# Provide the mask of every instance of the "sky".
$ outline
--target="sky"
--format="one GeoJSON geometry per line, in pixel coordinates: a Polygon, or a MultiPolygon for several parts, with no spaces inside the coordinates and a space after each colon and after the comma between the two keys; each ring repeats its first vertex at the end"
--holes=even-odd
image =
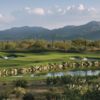
{"type": "Polygon", "coordinates": [[[0,0],[0,30],[6,29],[14,27],[29,26],[41,26],[46,28],[51,29],[57,28],[69,25],[79,25],[84,24],[90,21],[100,21],[100,0],[0,0]]]}

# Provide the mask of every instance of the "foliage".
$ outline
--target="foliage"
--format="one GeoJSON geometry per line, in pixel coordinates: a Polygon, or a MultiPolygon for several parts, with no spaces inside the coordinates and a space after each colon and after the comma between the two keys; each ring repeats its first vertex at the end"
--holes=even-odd
{"type": "Polygon", "coordinates": [[[25,95],[24,93],[23,100],[35,100],[33,95],[30,93],[26,93],[25,95]]]}
{"type": "Polygon", "coordinates": [[[82,52],[80,51],[84,52],[82,51],[94,50],[95,47],[95,50],[100,50],[100,42],[99,40],[95,41],[91,41],[83,39],[75,39],[77,40],[67,41],[68,40],[64,41],[66,40],[62,41],[55,41],[39,40],[28,40],[12,41],[1,41],[0,44],[0,50],[3,51],[3,50],[8,51],[21,51],[25,50],[32,51],[39,50],[37,51],[42,50],[46,50],[50,51],[51,50],[70,51],[70,52],[74,50],[74,52],[78,52],[76,51],[82,52]]]}
{"type": "Polygon", "coordinates": [[[27,87],[27,81],[23,79],[21,79],[16,81],[15,82],[15,86],[18,87],[23,87],[23,88],[27,87]]]}
{"type": "Polygon", "coordinates": [[[16,88],[14,88],[13,93],[16,94],[16,97],[19,97],[27,92],[26,91],[24,88],[18,87],[16,88]]]}
{"type": "Polygon", "coordinates": [[[91,100],[100,100],[100,90],[93,90],[91,91],[87,91],[83,96],[84,99],[91,100]]]}

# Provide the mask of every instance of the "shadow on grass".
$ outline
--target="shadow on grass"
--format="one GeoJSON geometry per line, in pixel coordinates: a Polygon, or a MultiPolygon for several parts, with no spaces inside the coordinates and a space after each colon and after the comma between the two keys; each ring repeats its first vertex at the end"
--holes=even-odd
{"type": "Polygon", "coordinates": [[[51,59],[49,60],[41,60],[33,61],[33,63],[42,63],[40,64],[44,63],[49,62],[47,63],[59,62],[65,61],[62,59],[51,59]]]}
{"type": "Polygon", "coordinates": [[[54,53],[52,52],[56,53],[58,52],[59,53],[67,53],[67,51],[63,50],[56,50],[50,49],[52,50],[44,49],[36,49],[34,50],[10,50],[0,51],[0,52],[11,53],[30,53],[43,54],[47,54],[51,52],[54,53]]]}

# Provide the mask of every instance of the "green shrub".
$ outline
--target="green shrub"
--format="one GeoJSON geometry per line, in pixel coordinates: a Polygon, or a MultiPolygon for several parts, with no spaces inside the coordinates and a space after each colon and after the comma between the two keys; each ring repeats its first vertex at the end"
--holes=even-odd
{"type": "Polygon", "coordinates": [[[27,81],[25,80],[21,79],[16,81],[15,82],[15,86],[18,87],[23,87],[23,88],[27,87],[27,81]]]}
{"type": "Polygon", "coordinates": [[[26,93],[23,97],[23,100],[35,100],[34,96],[30,93],[26,93]]]}

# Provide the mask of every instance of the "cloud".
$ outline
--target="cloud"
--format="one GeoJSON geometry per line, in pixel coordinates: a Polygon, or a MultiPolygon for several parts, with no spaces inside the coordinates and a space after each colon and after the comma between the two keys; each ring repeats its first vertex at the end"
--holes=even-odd
{"type": "Polygon", "coordinates": [[[77,10],[82,11],[86,10],[86,7],[82,4],[77,5],[79,6],[75,5],[71,5],[67,6],[66,10],[69,11],[79,11],[77,10]]]}
{"type": "Polygon", "coordinates": [[[45,10],[42,8],[35,8],[25,7],[25,10],[30,14],[43,15],[45,15],[45,10]]]}
{"type": "Polygon", "coordinates": [[[32,9],[29,7],[25,7],[25,10],[30,11],[32,9]]]}
{"type": "Polygon", "coordinates": [[[0,24],[6,24],[11,22],[15,20],[15,17],[11,15],[4,15],[0,13],[0,24]]]}
{"type": "Polygon", "coordinates": [[[62,13],[62,15],[65,15],[66,14],[66,10],[64,9],[62,13]]]}
{"type": "Polygon", "coordinates": [[[0,19],[4,18],[3,17],[2,13],[1,15],[0,13],[0,19]]]}
{"type": "Polygon", "coordinates": [[[64,10],[62,8],[58,8],[58,12],[62,12],[64,10]]]}
{"type": "Polygon", "coordinates": [[[82,4],[80,4],[78,8],[78,10],[83,11],[85,10],[85,6],[82,4]]]}
{"type": "Polygon", "coordinates": [[[42,8],[36,8],[32,10],[32,12],[38,15],[44,15],[45,13],[44,9],[42,8]]]}
{"type": "Polygon", "coordinates": [[[73,7],[69,6],[67,8],[68,11],[72,9],[71,8],[73,7]]]}
{"type": "Polygon", "coordinates": [[[67,16],[65,15],[70,16],[77,14],[76,15],[81,17],[82,16],[92,16],[90,17],[95,16],[96,16],[97,11],[96,8],[92,7],[89,7],[83,4],[78,4],[80,5],[68,5],[67,7],[65,6],[54,5],[54,7],[50,8],[45,9],[47,8],[40,8],[42,7],[37,8],[25,7],[25,11],[29,14],[31,14],[35,15],[33,14],[38,15],[47,15],[50,16],[48,15],[53,16],[67,16]]]}
{"type": "Polygon", "coordinates": [[[84,14],[85,15],[86,14],[87,15],[91,14],[89,15],[93,14],[91,15],[96,14],[98,13],[96,12],[98,12],[96,8],[92,7],[88,7],[82,4],[77,5],[79,6],[75,5],[71,5],[67,6],[66,10],[67,14],[69,13],[73,14],[72,13],[80,14],[84,14]],[[80,13],[81,12],[83,13],[80,13]]]}
{"type": "Polygon", "coordinates": [[[89,8],[88,11],[91,15],[91,17],[96,18],[100,13],[100,12],[99,12],[93,7],[91,8],[89,8]]]}
{"type": "Polygon", "coordinates": [[[93,7],[91,8],[89,8],[88,11],[91,12],[97,12],[97,10],[93,7]]]}
{"type": "Polygon", "coordinates": [[[57,10],[57,14],[58,13],[61,15],[65,15],[66,13],[66,9],[62,8],[58,8],[57,10]]]}
{"type": "Polygon", "coordinates": [[[47,10],[47,13],[49,14],[53,14],[55,13],[51,10],[47,10]]]}

